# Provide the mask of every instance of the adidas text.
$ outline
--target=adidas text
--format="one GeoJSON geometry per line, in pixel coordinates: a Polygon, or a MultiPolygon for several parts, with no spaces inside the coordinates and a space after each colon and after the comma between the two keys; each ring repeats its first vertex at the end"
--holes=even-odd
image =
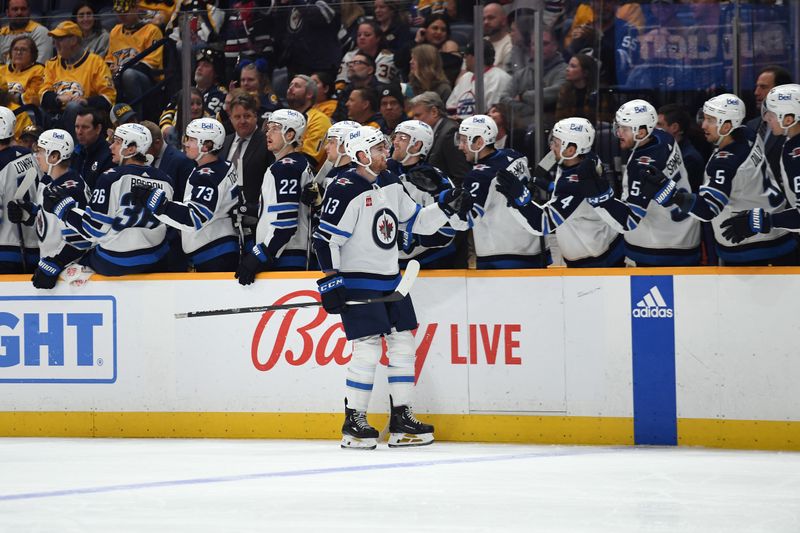
{"type": "Polygon", "coordinates": [[[673,310],[666,308],[652,308],[646,307],[644,308],[637,308],[633,310],[633,316],[637,318],[673,318],[673,310]]]}

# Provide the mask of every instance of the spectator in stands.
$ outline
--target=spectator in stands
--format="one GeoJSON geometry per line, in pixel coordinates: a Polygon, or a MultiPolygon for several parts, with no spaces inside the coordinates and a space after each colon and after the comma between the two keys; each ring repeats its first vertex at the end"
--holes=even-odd
{"type": "Polygon", "coordinates": [[[374,0],[374,13],[375,19],[383,33],[386,48],[394,54],[396,66],[405,77],[408,73],[409,53],[412,45],[411,32],[408,23],[406,11],[398,0],[374,0]]]}
{"type": "Polygon", "coordinates": [[[113,106],[110,116],[110,120],[113,126],[117,127],[124,124],[133,123],[139,123],[140,120],[137,114],[129,104],[120,102],[113,106]]]}
{"type": "Polygon", "coordinates": [[[414,96],[427,91],[432,91],[437,93],[441,97],[443,101],[447,101],[452,91],[452,88],[444,72],[440,55],[432,45],[426,44],[421,44],[414,47],[411,52],[410,71],[408,80],[414,96]]]}
{"type": "Polygon", "coordinates": [[[347,118],[359,123],[364,126],[370,126],[379,129],[384,130],[386,127],[378,111],[379,105],[378,95],[375,89],[367,87],[354,89],[350,94],[346,103],[348,114],[347,118]]]}
{"type": "Polygon", "coordinates": [[[98,176],[113,166],[110,145],[103,136],[104,128],[103,114],[98,110],[87,107],[83,107],[77,111],[75,126],[75,134],[77,141],[76,147],[73,153],[70,166],[86,183],[90,189],[94,189],[98,176]]]}
{"type": "Polygon", "coordinates": [[[267,114],[281,107],[277,96],[272,89],[268,73],[268,68],[266,60],[260,59],[253,61],[245,59],[239,62],[237,69],[238,73],[238,83],[232,83],[232,87],[238,86],[259,100],[259,112],[258,117],[263,118],[267,114]]]}
{"type": "Polygon", "coordinates": [[[439,16],[446,17],[451,20],[456,20],[457,8],[456,0],[415,0],[417,16],[411,21],[414,26],[422,26],[424,22],[432,16],[439,16]]]}
{"type": "Polygon", "coordinates": [[[11,41],[16,37],[22,35],[28,35],[35,41],[38,53],[35,61],[43,64],[49,60],[53,54],[52,42],[48,35],[48,31],[43,25],[31,20],[28,0],[9,0],[7,5],[6,14],[8,23],[0,28],[0,61],[4,61],[11,47],[11,41]]]}
{"type": "Polygon", "coordinates": [[[401,89],[398,84],[384,85],[380,91],[380,104],[379,109],[384,122],[384,128],[383,132],[388,135],[393,132],[397,125],[409,118],[404,111],[404,97],[401,89]]]}
{"type": "Polygon", "coordinates": [[[687,135],[692,125],[692,118],[685,108],[677,104],[667,104],[658,109],[658,119],[657,126],[671,134],[679,146],[687,173],[692,192],[697,193],[704,179],[706,161],[690,141],[687,135]]]}
{"type": "Polygon", "coordinates": [[[493,65],[508,70],[507,66],[511,59],[512,42],[508,22],[507,15],[499,3],[493,2],[485,5],[483,9],[483,22],[484,34],[492,44],[494,51],[494,60],[493,65]]]}
{"type": "Polygon", "coordinates": [[[451,32],[450,25],[446,17],[441,14],[434,14],[424,21],[424,26],[417,30],[415,37],[415,44],[429,44],[435,47],[439,51],[443,53],[459,53],[459,46],[457,42],[451,39],[451,32]]]}
{"type": "Polygon", "coordinates": [[[32,148],[37,141],[42,132],[42,128],[34,124],[30,124],[23,129],[18,138],[18,144],[32,151],[32,148]]]}
{"type": "Polygon", "coordinates": [[[351,65],[357,55],[366,55],[370,57],[374,67],[374,75],[379,83],[389,83],[397,78],[398,74],[396,66],[394,53],[387,49],[382,31],[378,23],[373,20],[364,20],[359,25],[356,44],[357,49],[347,53],[342,57],[337,78],[337,89],[340,89],[353,80],[351,78],[351,65]]]}
{"type": "Polygon", "coordinates": [[[376,88],[379,84],[374,75],[375,71],[375,64],[372,58],[365,53],[357,52],[347,64],[349,83],[341,90],[337,94],[337,108],[333,115],[333,121],[336,122],[347,119],[348,114],[346,104],[352,91],[357,88],[364,88],[369,87],[376,88]]]}
{"type": "Polygon", "coordinates": [[[144,95],[163,75],[163,47],[158,47],[135,65],[125,65],[136,56],[164,36],[157,25],[141,22],[141,10],[137,5],[135,0],[114,0],[114,9],[120,22],[110,32],[108,52],[105,59],[115,77],[120,98],[130,103],[139,116],[144,117],[144,95]]]}
{"type": "Polygon", "coordinates": [[[267,168],[272,161],[268,156],[265,135],[258,126],[259,104],[255,97],[241,89],[235,89],[228,94],[228,112],[235,133],[227,135],[221,154],[236,167],[237,173],[241,176],[243,193],[247,203],[257,205],[259,200],[262,181],[267,168]]]}
{"type": "Polygon", "coordinates": [[[429,91],[414,97],[410,102],[411,118],[427,123],[434,131],[434,140],[428,155],[427,161],[447,174],[457,187],[461,184],[465,175],[469,171],[470,167],[453,140],[459,124],[447,117],[446,109],[443,102],[437,93],[429,91]]]}
{"type": "Polygon", "coordinates": [[[356,48],[356,42],[359,24],[363,21],[366,13],[364,9],[357,0],[344,0],[340,3],[341,25],[338,35],[342,56],[356,48]]]}
{"type": "Polygon", "coordinates": [[[512,49],[510,59],[508,64],[510,68],[509,73],[513,75],[516,70],[522,68],[530,61],[529,56],[529,52],[534,23],[534,18],[530,16],[515,16],[513,11],[509,16],[510,24],[510,32],[512,44],[512,49]]]}
{"type": "MultiPolygon", "coordinates": [[[[183,120],[183,102],[182,91],[179,91],[172,100],[177,101],[177,107],[173,110],[165,110],[161,117],[159,124],[165,142],[179,150],[182,146],[181,140],[185,129],[185,124],[183,120]]],[[[189,122],[198,118],[211,116],[205,108],[202,93],[195,87],[190,88],[190,104],[189,122]]]]}
{"type": "Polygon", "coordinates": [[[224,54],[218,49],[209,47],[205,47],[198,51],[195,57],[196,61],[196,66],[194,74],[194,80],[196,88],[200,91],[203,99],[205,109],[210,116],[215,116],[222,108],[227,90],[224,85],[224,54]]]}
{"type": "Polygon", "coordinates": [[[97,54],[102,57],[105,57],[108,51],[109,43],[109,33],[106,29],[102,27],[100,17],[96,16],[93,6],[87,1],[81,1],[75,7],[72,12],[72,21],[76,23],[81,28],[83,35],[82,45],[85,49],[97,54]]]}
{"type": "Polygon", "coordinates": [[[599,121],[610,122],[611,112],[611,105],[606,98],[598,100],[597,83],[597,63],[595,59],[585,54],[576,54],[570,60],[565,70],[565,80],[559,91],[555,116],[556,121],[572,117],[587,118],[594,126],[599,121]]]}
{"type": "Polygon", "coordinates": [[[555,110],[560,89],[565,80],[567,65],[558,49],[552,30],[545,28],[542,32],[542,48],[543,76],[537,76],[534,67],[534,62],[536,47],[534,40],[530,38],[529,49],[529,62],[522,68],[514,71],[511,83],[510,96],[502,101],[509,106],[513,122],[513,127],[517,129],[524,129],[533,122],[535,115],[535,102],[537,92],[535,86],[537,80],[542,80],[543,88],[543,97],[542,104],[545,115],[545,123],[553,123],[552,117],[555,110]]]}
{"type": "Polygon", "coordinates": [[[173,0],[139,0],[138,4],[142,11],[142,18],[143,22],[153,24],[163,29],[171,19],[177,5],[181,3],[173,0]]]}
{"type": "Polygon", "coordinates": [[[494,145],[496,149],[511,148],[511,143],[508,137],[509,131],[509,109],[505,104],[499,103],[495,103],[488,110],[487,115],[493,119],[497,126],[498,133],[494,145]]]}
{"type": "Polygon", "coordinates": [[[785,69],[779,66],[773,65],[764,68],[758,75],[755,86],[754,93],[756,101],[757,117],[747,122],[747,127],[757,133],[764,142],[765,154],[775,177],[780,181],[780,162],[782,149],[785,139],[784,135],[774,135],[763,118],[763,102],[770,90],[776,86],[792,83],[791,74],[785,69]]]}
{"type": "Polygon", "coordinates": [[[41,103],[39,93],[44,80],[44,66],[35,62],[38,53],[35,42],[30,36],[22,35],[14,38],[11,43],[9,63],[0,66],[0,79],[6,79],[10,101],[20,105],[31,104],[37,106],[41,103]]]}
{"type": "Polygon", "coordinates": [[[295,74],[310,74],[316,71],[334,71],[341,56],[338,34],[341,24],[341,20],[337,10],[324,0],[278,0],[277,5],[284,8],[278,12],[284,19],[284,30],[282,42],[283,50],[281,64],[289,68],[291,77],[295,74]]]}
{"type": "MultiPolygon", "coordinates": [[[[29,115],[23,111],[17,103],[10,101],[10,96],[4,85],[0,85],[0,106],[5,107],[14,113],[15,117],[14,139],[18,139],[24,130],[33,124],[29,115]]],[[[0,84],[2,84],[2,80],[0,77],[0,84]]]]}
{"type": "Polygon", "coordinates": [[[326,158],[324,142],[327,131],[332,126],[330,118],[320,111],[314,108],[318,89],[316,83],[311,77],[304,75],[297,75],[291,82],[287,90],[286,101],[289,108],[304,114],[306,119],[306,128],[302,138],[303,143],[300,151],[308,156],[315,171],[320,167],[326,158]]]}
{"type": "Polygon", "coordinates": [[[494,48],[491,42],[484,40],[482,44],[484,48],[484,102],[476,102],[475,89],[475,73],[477,67],[475,63],[474,45],[470,42],[467,46],[464,59],[467,70],[462,73],[446,103],[447,112],[454,118],[463,119],[484,112],[493,103],[499,102],[510,95],[511,77],[507,72],[494,64],[494,48]]]}
{"type": "Polygon", "coordinates": [[[46,63],[44,73],[44,81],[40,91],[41,107],[55,118],[59,117],[63,128],[71,132],[74,127],[76,114],[79,108],[86,105],[107,112],[115,102],[117,95],[109,68],[101,57],[81,47],[82,31],[73,21],[64,21],[49,33],[54,39],[58,55],[46,63]]]}
{"type": "Polygon", "coordinates": [[[311,77],[317,85],[317,94],[315,103],[313,107],[321,112],[331,119],[337,107],[337,100],[333,98],[335,89],[334,78],[331,74],[327,72],[320,71],[314,73],[311,77]]]}

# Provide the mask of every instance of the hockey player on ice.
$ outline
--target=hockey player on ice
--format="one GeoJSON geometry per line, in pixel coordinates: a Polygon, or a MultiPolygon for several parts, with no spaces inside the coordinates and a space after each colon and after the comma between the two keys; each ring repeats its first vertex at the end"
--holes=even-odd
{"type": "Polygon", "coordinates": [[[348,134],[345,144],[346,153],[357,166],[339,177],[327,188],[323,202],[319,227],[313,235],[317,256],[325,277],[318,281],[323,306],[330,314],[340,314],[347,339],[353,341],[353,354],[346,373],[345,419],[343,426],[341,447],[348,448],[375,449],[379,432],[368,423],[366,414],[373,386],[376,367],[382,352],[382,337],[387,341],[389,362],[388,375],[391,408],[389,445],[393,447],[426,445],[433,442],[433,426],[418,421],[412,412],[415,366],[415,342],[411,331],[418,326],[410,295],[398,302],[347,305],[348,300],[378,297],[391,293],[400,281],[397,241],[400,224],[406,224],[409,231],[424,235],[433,234],[464,207],[462,203],[466,196],[460,188],[443,191],[435,203],[423,208],[410,198],[397,177],[387,171],[388,151],[383,133],[374,128],[363,126],[348,134]]]}

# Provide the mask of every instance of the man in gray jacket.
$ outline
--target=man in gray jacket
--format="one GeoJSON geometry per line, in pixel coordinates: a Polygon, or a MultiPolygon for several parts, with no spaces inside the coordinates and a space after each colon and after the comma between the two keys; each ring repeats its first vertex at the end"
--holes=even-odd
{"type": "MultiPolygon", "coordinates": [[[[534,104],[536,95],[535,80],[539,78],[534,71],[535,43],[532,37],[529,47],[530,55],[528,65],[512,73],[511,97],[505,97],[502,101],[510,107],[514,128],[525,129],[532,121],[534,117],[534,104]]],[[[558,50],[558,43],[550,29],[543,29],[542,36],[543,75],[541,77],[543,84],[543,107],[545,114],[545,123],[552,122],[552,115],[555,109],[561,84],[565,81],[566,63],[558,50]]]]}

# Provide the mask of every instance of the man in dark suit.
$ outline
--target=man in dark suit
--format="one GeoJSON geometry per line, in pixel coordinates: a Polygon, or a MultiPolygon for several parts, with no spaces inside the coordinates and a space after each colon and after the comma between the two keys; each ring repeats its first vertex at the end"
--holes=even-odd
{"type": "Polygon", "coordinates": [[[247,204],[258,205],[263,177],[269,165],[274,159],[266,148],[266,139],[265,135],[258,126],[258,116],[259,104],[253,96],[242,90],[235,90],[230,93],[228,101],[228,112],[235,132],[227,136],[223,145],[220,155],[232,163],[240,174],[242,179],[244,199],[247,204]]]}
{"type": "Polygon", "coordinates": [[[98,176],[113,166],[109,144],[102,135],[103,129],[103,120],[100,111],[87,107],[78,110],[75,121],[75,132],[78,143],[71,159],[71,166],[84,180],[89,188],[93,189],[98,176]]]}
{"type": "Polygon", "coordinates": [[[755,86],[754,93],[756,99],[757,117],[747,122],[748,127],[759,135],[764,140],[766,157],[775,177],[781,185],[780,160],[785,137],[773,135],[762,117],[762,104],[770,90],[776,86],[792,83],[791,74],[781,66],[766,66],[758,75],[755,86]]]}
{"type": "Polygon", "coordinates": [[[458,128],[458,124],[447,117],[447,113],[443,102],[438,94],[432,91],[427,91],[418,95],[411,100],[411,115],[413,119],[419,120],[429,125],[434,130],[434,140],[427,158],[428,163],[442,170],[453,182],[456,186],[460,186],[466,173],[470,170],[470,166],[464,156],[458,149],[454,141],[454,136],[458,128]]]}

